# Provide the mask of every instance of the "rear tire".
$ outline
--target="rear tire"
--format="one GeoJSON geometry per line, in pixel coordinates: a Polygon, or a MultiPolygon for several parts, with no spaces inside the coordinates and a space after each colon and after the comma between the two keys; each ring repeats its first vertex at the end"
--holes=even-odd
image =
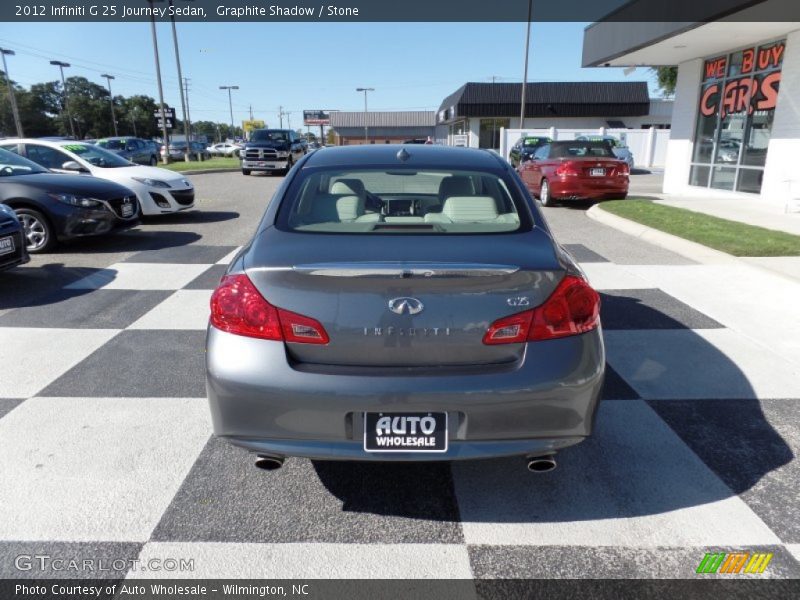
{"type": "Polygon", "coordinates": [[[44,253],[53,249],[58,243],[54,230],[48,219],[41,212],[28,208],[20,208],[15,210],[18,217],[23,226],[26,239],[27,251],[32,254],[44,253]]]}
{"type": "Polygon", "coordinates": [[[246,169],[242,169],[242,173],[243,175],[248,176],[251,174],[251,170],[246,169]]]}
{"type": "Polygon", "coordinates": [[[541,182],[539,197],[542,206],[547,207],[552,207],[555,203],[550,195],[549,184],[546,179],[541,182]]]}

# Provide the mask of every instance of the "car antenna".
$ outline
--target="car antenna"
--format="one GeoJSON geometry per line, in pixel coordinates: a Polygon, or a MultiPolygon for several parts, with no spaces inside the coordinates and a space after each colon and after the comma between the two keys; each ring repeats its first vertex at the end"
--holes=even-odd
{"type": "Polygon", "coordinates": [[[401,148],[398,152],[396,156],[398,160],[403,161],[403,162],[407,160],[411,157],[410,153],[404,148],[401,148]]]}

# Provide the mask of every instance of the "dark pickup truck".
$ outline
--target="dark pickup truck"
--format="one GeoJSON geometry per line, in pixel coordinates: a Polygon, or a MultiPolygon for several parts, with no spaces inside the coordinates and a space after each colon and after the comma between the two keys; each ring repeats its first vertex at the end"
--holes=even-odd
{"type": "Polygon", "coordinates": [[[307,151],[306,141],[294,131],[286,129],[258,129],[251,132],[249,140],[243,144],[240,154],[242,174],[247,175],[254,171],[263,171],[267,172],[280,171],[287,173],[296,161],[302,157],[307,151]]]}

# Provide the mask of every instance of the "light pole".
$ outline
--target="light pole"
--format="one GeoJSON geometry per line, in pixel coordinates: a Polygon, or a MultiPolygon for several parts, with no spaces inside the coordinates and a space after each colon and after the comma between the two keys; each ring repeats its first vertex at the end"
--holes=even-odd
{"type": "Polygon", "coordinates": [[[115,79],[114,75],[106,74],[102,74],[101,77],[107,78],[108,86],[110,103],[112,120],[114,133],[114,136],[118,136],[117,122],[116,121],[113,101],[113,97],[111,87],[111,80],[115,79]]]}
{"type": "MultiPolygon", "coordinates": [[[[184,154],[184,158],[187,163],[190,160],[191,148],[189,128],[187,113],[187,104],[184,93],[183,80],[176,27],[174,13],[170,16],[175,53],[182,110],[184,126],[184,132],[186,140],[186,146],[184,154]]],[[[169,6],[173,8],[173,0],[169,0],[169,6]]],[[[198,153],[198,159],[201,157],[198,153]]]]}
{"type": "Polygon", "coordinates": [[[528,15],[526,27],[526,38],[524,64],[524,70],[521,97],[520,122],[520,129],[524,129],[524,123],[526,103],[526,93],[528,69],[529,51],[532,5],[532,0],[528,0],[528,15]]]}
{"type": "Polygon", "coordinates": [[[229,101],[229,105],[231,124],[231,134],[232,138],[235,138],[234,125],[234,120],[232,106],[232,90],[238,90],[240,86],[219,86],[219,89],[228,91],[229,101]]]}
{"type": "Polygon", "coordinates": [[[167,117],[163,94],[163,90],[160,66],[160,62],[156,29],[154,2],[156,0],[148,0],[151,6],[151,30],[154,52],[157,80],[157,84],[159,95],[159,101],[164,151],[162,162],[165,164],[169,163],[170,156],[169,153],[169,136],[167,128],[167,117]]]}
{"type": "Polygon", "coordinates": [[[20,138],[24,137],[20,118],[12,83],[8,71],[6,60],[6,55],[12,56],[16,53],[10,49],[0,48],[0,54],[2,54],[3,68],[5,75],[12,112],[18,137],[20,138]]]}
{"type": "Polygon", "coordinates": [[[365,121],[364,124],[365,140],[365,144],[369,144],[368,128],[368,124],[367,120],[368,116],[368,103],[367,96],[369,91],[375,91],[374,88],[362,88],[360,87],[355,90],[358,92],[364,92],[364,117],[365,121]]]}
{"type": "Polygon", "coordinates": [[[63,89],[63,98],[64,108],[66,112],[70,127],[70,130],[73,138],[75,138],[75,131],[69,108],[68,93],[64,73],[64,68],[67,68],[71,66],[70,64],[62,61],[52,60],[51,59],[50,64],[59,67],[60,71],[63,89]]]}

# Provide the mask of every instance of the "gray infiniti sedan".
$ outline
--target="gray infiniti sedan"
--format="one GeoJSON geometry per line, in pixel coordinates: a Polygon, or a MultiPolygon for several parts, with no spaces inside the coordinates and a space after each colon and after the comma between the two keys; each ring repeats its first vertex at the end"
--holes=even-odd
{"type": "Polygon", "coordinates": [[[544,472],[555,467],[555,453],[590,436],[604,375],[605,355],[599,316],[599,298],[571,256],[559,246],[515,171],[498,156],[482,150],[433,146],[380,145],[333,148],[308,155],[296,164],[276,193],[250,243],[237,255],[212,297],[207,342],[207,389],[216,435],[258,454],[257,466],[278,469],[286,457],[394,461],[474,459],[515,455],[527,456],[530,470],[544,472]]]}

